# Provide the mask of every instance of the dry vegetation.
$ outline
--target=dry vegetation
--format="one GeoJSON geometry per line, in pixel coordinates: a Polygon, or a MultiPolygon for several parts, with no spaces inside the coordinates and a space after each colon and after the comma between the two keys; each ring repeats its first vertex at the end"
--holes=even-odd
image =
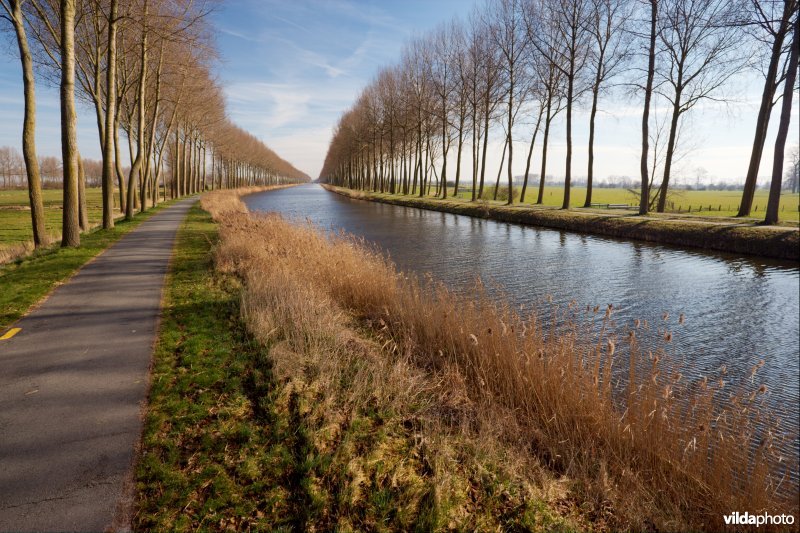
{"type": "MultiPolygon", "coordinates": [[[[796,484],[778,478],[782,472],[775,433],[755,429],[765,418],[760,409],[765,390],[754,380],[752,389],[731,394],[723,379],[689,383],[667,361],[663,347],[638,346],[636,329],[620,336],[610,327],[614,309],[569,310],[575,325],[558,334],[548,334],[537,316],[490,302],[484,295],[468,301],[399,273],[384,256],[345,236],[327,236],[310,227],[291,225],[277,216],[250,216],[235,192],[221,191],[205,195],[202,204],[221,226],[216,266],[243,278],[242,313],[250,332],[269,348],[275,376],[280,386],[279,402],[306,428],[301,454],[328,459],[310,463],[306,484],[310,504],[329,510],[329,521],[316,524],[320,529],[372,527],[354,522],[367,502],[382,498],[395,501],[397,510],[386,523],[400,529],[574,528],[648,530],[724,530],[723,515],[732,512],[796,512],[796,484]],[[612,386],[612,369],[627,376],[622,387],[612,386]]],[[[666,321],[661,332],[664,346],[671,340],[666,321]]]]}
{"type": "Polygon", "coordinates": [[[22,242],[24,243],[19,243],[8,245],[0,249],[0,265],[7,263],[21,257],[28,255],[33,251],[34,247],[33,242],[22,242]]]}

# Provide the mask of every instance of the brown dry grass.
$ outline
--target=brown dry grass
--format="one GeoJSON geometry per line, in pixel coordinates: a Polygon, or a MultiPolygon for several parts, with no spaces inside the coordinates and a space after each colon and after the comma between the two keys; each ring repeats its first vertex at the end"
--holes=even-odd
{"type": "MultiPolygon", "coordinates": [[[[30,240],[25,242],[0,245],[0,265],[2,265],[31,255],[35,250],[34,241],[30,240]]],[[[58,242],[61,238],[61,233],[49,233],[46,240],[42,245],[42,248],[46,248],[53,243],[58,242]]]]}
{"type": "Polygon", "coordinates": [[[32,241],[27,241],[27,242],[16,244],[11,244],[0,247],[0,265],[7,263],[19,258],[29,255],[34,249],[34,245],[32,241]]]}
{"type": "MultiPolygon", "coordinates": [[[[319,432],[333,445],[348,413],[372,405],[401,419],[415,413],[411,425],[424,443],[436,486],[436,498],[457,500],[459,469],[476,469],[488,458],[534,497],[562,506],[564,479],[572,502],[594,528],[641,530],[724,530],[723,516],[733,511],[763,513],[796,512],[797,489],[777,491],[782,471],[774,440],[777,432],[758,431],[764,387],[731,394],[722,380],[690,383],[666,362],[663,346],[638,347],[636,329],[619,338],[608,330],[614,310],[589,310],[602,324],[601,331],[578,324],[558,334],[545,335],[539,318],[490,301],[478,287],[476,299],[463,299],[446,290],[400,274],[384,256],[345,236],[326,236],[313,228],[289,224],[277,216],[250,216],[234,192],[222,191],[204,196],[202,204],[220,224],[221,243],[215,257],[219,268],[239,274],[246,284],[241,309],[250,330],[260,341],[271,345],[276,375],[294,387],[287,400],[312,387],[319,432]],[[627,368],[625,389],[612,391],[612,368],[627,368]]],[[[441,525],[462,524],[468,505],[452,505],[441,525]]],[[[422,502],[426,497],[419,480],[409,473],[407,497],[422,502]]],[[[663,330],[664,344],[669,342],[670,332],[663,330]]]]}

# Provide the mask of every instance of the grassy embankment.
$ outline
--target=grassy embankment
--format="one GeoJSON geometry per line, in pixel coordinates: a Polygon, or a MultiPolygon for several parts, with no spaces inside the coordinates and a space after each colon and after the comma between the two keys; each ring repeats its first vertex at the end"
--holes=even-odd
{"type": "MultiPolygon", "coordinates": [[[[705,217],[735,217],[742,195],[741,191],[689,190],[674,189],[668,195],[667,212],[685,214],[689,213],[705,217]]],[[[638,205],[638,197],[625,188],[593,188],[593,203],[638,205]]],[[[787,224],[793,222],[795,226],[800,219],[800,193],[783,192],[780,201],[780,216],[787,224]]],[[[542,205],[561,208],[563,201],[563,186],[545,186],[542,205]]],[[[756,220],[763,219],[768,199],[768,190],[759,189],[755,192],[752,218],[756,220]]],[[[571,187],[570,205],[574,208],[580,208],[584,205],[586,194],[586,187],[571,187]]],[[[535,204],[538,193],[538,185],[534,187],[529,186],[526,193],[526,202],[522,205],[535,204]]],[[[464,199],[471,199],[471,189],[465,189],[462,182],[458,197],[464,199]]],[[[495,186],[486,186],[484,190],[484,199],[492,200],[495,186]]],[[[515,200],[519,200],[522,186],[515,186],[515,200]]],[[[507,199],[507,187],[501,186],[498,192],[507,199]]],[[[453,187],[448,192],[452,196],[453,187]]],[[[472,187],[470,182],[466,187],[472,187]]]]}
{"type": "Polygon", "coordinates": [[[359,191],[325,185],[329,190],[349,197],[452,213],[481,218],[631,239],[742,254],[794,260],[800,259],[800,234],[796,225],[763,227],[755,220],[716,218],[689,215],[653,214],[643,217],[628,211],[588,209],[577,209],[563,210],[555,207],[522,205],[507,206],[500,202],[484,201],[476,202],[455,198],[443,200],[438,198],[359,191]]]}
{"type": "MultiPolygon", "coordinates": [[[[792,508],[796,493],[785,499],[774,492],[778,466],[769,437],[761,443],[753,426],[764,390],[756,387],[729,397],[723,382],[687,383],[664,359],[663,346],[636,347],[636,328],[618,338],[580,326],[559,337],[542,335],[544,323],[482,298],[466,302],[442,288],[424,290],[416,280],[400,275],[385,258],[344,237],[326,237],[312,228],[288,224],[276,216],[250,217],[234,193],[218,192],[203,198],[218,224],[196,209],[181,232],[167,295],[138,479],[139,497],[138,528],[175,529],[371,530],[538,529],[723,530],[722,515],[733,510],[774,513],[792,508]],[[610,368],[630,364],[627,392],[611,394],[610,368]]],[[[610,324],[614,310],[586,310],[586,319],[610,324]]],[[[659,326],[668,345],[667,323],[659,326]]]]}
{"type": "Polygon", "coordinates": [[[169,204],[169,202],[136,215],[132,221],[118,220],[113,230],[105,230],[97,228],[81,234],[81,246],[76,248],[60,248],[58,242],[0,266],[0,331],[26,313],[30,307],[34,305],[50,292],[53,288],[67,279],[88,261],[103,251],[156,212],[169,204]]]}

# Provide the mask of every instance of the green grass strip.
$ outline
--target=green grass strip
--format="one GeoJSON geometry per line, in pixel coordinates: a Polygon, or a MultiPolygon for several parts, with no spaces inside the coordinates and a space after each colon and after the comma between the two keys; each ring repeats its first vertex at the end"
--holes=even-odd
{"type": "Polygon", "coordinates": [[[286,440],[286,426],[273,419],[269,406],[272,379],[263,349],[249,340],[238,317],[240,285],[235,278],[214,273],[211,252],[217,239],[216,226],[205,212],[195,205],[179,231],[164,297],[161,326],[155,352],[148,413],[146,418],[140,459],[137,469],[137,508],[133,523],[135,530],[183,531],[236,529],[250,527],[268,530],[291,530],[291,521],[297,510],[288,491],[282,486],[291,477],[293,457],[280,443],[286,440]]]}

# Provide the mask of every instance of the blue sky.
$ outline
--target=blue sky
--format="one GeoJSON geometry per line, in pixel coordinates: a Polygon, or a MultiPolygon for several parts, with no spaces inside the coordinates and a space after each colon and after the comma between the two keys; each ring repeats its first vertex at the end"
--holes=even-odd
{"type": "MultiPolygon", "coordinates": [[[[319,173],[333,129],[341,113],[346,110],[381,67],[398,61],[403,44],[412,36],[428,30],[458,14],[466,16],[475,2],[470,0],[232,0],[221,5],[213,17],[221,59],[216,71],[227,98],[229,115],[237,124],[259,137],[283,157],[315,178],[319,173]]],[[[692,148],[677,166],[678,178],[691,183],[697,167],[705,167],[712,177],[737,181],[744,178],[762,82],[755,76],[742,76],[729,88],[734,101],[727,105],[702,105],[692,112],[685,145],[692,148]]],[[[606,98],[598,118],[596,175],[638,175],[638,158],[641,112],[639,99],[606,98]]],[[[8,31],[0,39],[0,145],[19,146],[22,116],[22,92],[19,63],[8,31]]],[[[38,146],[40,155],[60,155],[57,90],[38,83],[38,146]]],[[[84,105],[79,110],[79,144],[85,157],[100,158],[93,111],[84,105]]],[[[588,112],[576,112],[574,176],[585,175],[588,112]]],[[[552,132],[548,173],[563,175],[564,127],[557,123],[552,132]]],[[[515,131],[515,154],[526,152],[527,128],[523,121],[515,131]]],[[[770,174],[773,136],[769,137],[760,174],[765,177],[770,174]]],[[[490,168],[499,164],[502,145],[495,138],[489,162],[490,168]]],[[[514,173],[524,173],[524,161],[517,155],[514,173]]],[[[797,132],[797,105],[791,130],[797,132]]]]}
{"type": "Polygon", "coordinates": [[[224,58],[220,73],[229,105],[229,113],[236,123],[260,137],[281,155],[315,178],[319,173],[334,126],[342,112],[350,106],[360,91],[381,67],[397,60],[404,42],[416,32],[423,32],[461,12],[467,12],[473,4],[468,0],[350,1],[345,0],[241,0],[228,3],[215,16],[219,33],[218,41],[224,58]]]}

